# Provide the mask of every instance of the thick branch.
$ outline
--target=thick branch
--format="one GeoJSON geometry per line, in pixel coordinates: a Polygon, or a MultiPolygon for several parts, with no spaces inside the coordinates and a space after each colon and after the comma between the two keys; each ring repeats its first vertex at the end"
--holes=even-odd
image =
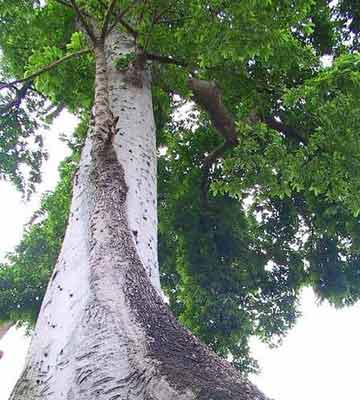
{"type": "Polygon", "coordinates": [[[24,78],[7,83],[0,85],[0,90],[13,87],[17,84],[33,80],[44,73],[49,71],[66,61],[73,58],[90,52],[92,50],[88,49],[83,49],[79,51],[65,56],[60,59],[55,61],[52,63],[45,66],[39,70],[35,72],[24,78]]]}
{"type": "Polygon", "coordinates": [[[231,145],[237,145],[237,140],[236,129],[234,119],[228,111],[223,103],[220,91],[215,82],[196,79],[194,78],[188,80],[188,87],[193,91],[195,102],[201,106],[208,114],[214,126],[218,132],[225,140],[225,141],[231,145]]]}
{"type": "Polygon", "coordinates": [[[188,82],[188,87],[192,90],[195,102],[203,108],[208,114],[212,123],[220,135],[220,136],[224,138],[224,142],[213,150],[213,151],[204,158],[203,163],[203,175],[201,185],[204,206],[206,207],[208,203],[209,174],[211,166],[224,154],[226,150],[236,146],[238,142],[236,131],[235,123],[233,118],[223,103],[220,91],[215,82],[211,81],[200,80],[192,78],[188,82]]]}

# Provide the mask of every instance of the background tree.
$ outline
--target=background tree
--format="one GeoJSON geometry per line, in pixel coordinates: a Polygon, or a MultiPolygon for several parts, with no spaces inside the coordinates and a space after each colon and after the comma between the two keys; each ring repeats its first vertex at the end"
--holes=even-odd
{"type": "Polygon", "coordinates": [[[87,50],[86,29],[76,31],[83,20],[74,11],[74,4],[81,6],[81,15],[116,24],[136,41],[136,51],[116,58],[117,69],[129,71],[140,62],[151,63],[153,96],[159,153],[159,232],[162,287],[180,321],[221,355],[232,355],[234,364],[243,372],[253,370],[255,363],[248,355],[248,339],[252,334],[274,344],[295,323],[300,288],[312,285],[319,296],[338,306],[354,303],[358,299],[359,209],[357,168],[359,164],[359,68],[358,41],[359,10],[356,2],[340,1],[335,5],[328,1],[254,1],[241,4],[224,1],[178,1],[110,2],[113,9],[99,1],[74,3],[64,1],[1,3],[1,45],[3,52],[3,132],[0,145],[4,161],[1,171],[25,190],[31,191],[38,176],[42,151],[34,129],[40,115],[45,118],[65,106],[82,116],[84,122],[71,145],[75,151],[70,162],[63,165],[62,184],[43,201],[40,220],[29,228],[21,245],[1,271],[1,308],[3,320],[35,320],[47,281],[60,248],[68,213],[71,179],[84,138],[91,105],[94,62],[87,50]],[[191,100],[195,103],[192,114],[181,118],[175,111],[191,100]],[[29,166],[28,189],[18,171],[22,163],[29,166]],[[333,60],[331,67],[323,66],[324,55],[333,60]],[[27,137],[33,137],[38,146],[32,146],[27,137]]]}

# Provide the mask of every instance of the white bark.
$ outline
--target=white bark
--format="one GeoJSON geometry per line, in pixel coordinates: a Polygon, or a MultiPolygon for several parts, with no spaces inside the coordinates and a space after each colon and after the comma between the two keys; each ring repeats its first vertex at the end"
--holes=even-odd
{"type": "MultiPolygon", "coordinates": [[[[139,327],[131,320],[123,292],[125,265],[122,271],[114,271],[113,265],[117,263],[110,249],[108,255],[102,254],[95,272],[92,263],[98,251],[108,251],[101,244],[98,249],[96,243],[108,243],[110,222],[107,210],[98,210],[91,176],[93,165],[91,154],[92,141],[90,133],[83,151],[78,173],[74,179],[73,197],[69,223],[61,252],[45,296],[28,355],[24,372],[12,395],[12,399],[108,399],[112,398],[143,399],[144,383],[154,368],[145,361],[145,338],[139,327]]],[[[111,108],[114,114],[120,116],[118,123],[119,133],[114,140],[114,147],[117,157],[125,172],[125,178],[128,189],[127,200],[127,224],[121,229],[130,229],[135,247],[154,287],[160,292],[157,255],[156,168],[156,145],[150,86],[149,77],[145,75],[144,84],[140,87],[129,84],[121,73],[117,72],[113,66],[113,57],[128,50],[127,45],[111,42],[107,52],[111,86],[110,91],[111,108]]],[[[172,398],[172,391],[163,378],[155,384],[157,393],[163,393],[166,399],[172,398]]],[[[148,394],[153,391],[151,383],[146,389],[148,394]]]]}
{"type": "Polygon", "coordinates": [[[155,124],[153,114],[149,74],[144,74],[139,85],[132,86],[131,82],[119,81],[119,73],[115,67],[116,58],[134,49],[131,41],[125,39],[121,41],[112,40],[115,35],[111,35],[108,39],[110,42],[107,47],[106,55],[108,67],[110,107],[115,115],[119,117],[118,125],[119,133],[114,139],[114,148],[118,159],[124,168],[125,179],[128,184],[127,204],[128,210],[128,223],[134,237],[138,254],[147,272],[154,287],[160,292],[160,284],[157,254],[157,226],[156,147],[155,124]]]}
{"type": "MultiPolygon", "coordinates": [[[[97,131],[88,138],[84,147],[78,173],[75,177],[70,219],[61,253],[48,287],[38,320],[23,374],[11,396],[11,400],[121,400],[193,400],[265,400],[264,396],[224,361],[218,358],[202,345],[187,331],[178,325],[161,299],[157,258],[156,229],[156,153],[149,76],[141,71],[140,82],[133,82],[127,74],[116,72],[111,59],[128,46],[125,41],[115,42],[118,38],[115,34],[106,47],[109,96],[111,110],[115,117],[119,116],[117,136],[100,151],[96,150],[97,131]]],[[[98,87],[105,88],[103,79],[98,87]]]]}

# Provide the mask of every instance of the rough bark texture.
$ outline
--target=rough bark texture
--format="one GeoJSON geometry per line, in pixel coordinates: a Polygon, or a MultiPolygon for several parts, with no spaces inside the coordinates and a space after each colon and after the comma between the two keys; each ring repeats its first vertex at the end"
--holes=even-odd
{"type": "Polygon", "coordinates": [[[123,74],[115,70],[113,60],[121,52],[128,51],[132,44],[117,34],[113,34],[104,47],[95,48],[96,60],[95,124],[84,146],[79,172],[75,179],[71,216],[63,247],[44,300],[23,374],[11,396],[11,400],[54,399],[79,400],[168,400],[172,399],[229,400],[265,400],[264,396],[225,361],[215,356],[176,321],[161,297],[157,262],[156,225],[156,154],[149,76],[145,71],[137,71],[137,80],[133,79],[133,70],[123,74]]]}

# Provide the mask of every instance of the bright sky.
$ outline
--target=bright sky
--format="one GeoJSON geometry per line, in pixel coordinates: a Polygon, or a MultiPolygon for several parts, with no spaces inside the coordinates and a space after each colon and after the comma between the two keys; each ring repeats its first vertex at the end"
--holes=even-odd
{"type": "MultiPolygon", "coordinates": [[[[268,396],[277,400],[307,400],[324,399],[328,400],[355,399],[359,397],[358,364],[360,357],[359,335],[360,329],[360,305],[342,310],[336,310],[326,305],[317,306],[311,290],[305,290],[302,299],[302,310],[303,314],[280,348],[271,350],[265,346],[254,341],[252,348],[254,355],[260,362],[262,373],[252,379],[268,396]]],[[[7,251],[11,251],[21,238],[23,224],[27,222],[38,205],[41,192],[52,189],[56,184],[58,177],[56,169],[59,162],[66,154],[66,146],[57,140],[59,133],[71,134],[76,121],[74,117],[64,113],[57,119],[55,126],[46,134],[46,143],[51,157],[44,170],[44,181],[38,193],[30,203],[24,203],[19,194],[8,184],[0,182],[1,203],[0,208],[0,258],[3,258],[7,251]]],[[[0,347],[5,353],[0,363],[0,400],[7,400],[14,385],[23,367],[27,347],[30,339],[25,336],[24,330],[12,328],[0,342],[0,347]]]]}

